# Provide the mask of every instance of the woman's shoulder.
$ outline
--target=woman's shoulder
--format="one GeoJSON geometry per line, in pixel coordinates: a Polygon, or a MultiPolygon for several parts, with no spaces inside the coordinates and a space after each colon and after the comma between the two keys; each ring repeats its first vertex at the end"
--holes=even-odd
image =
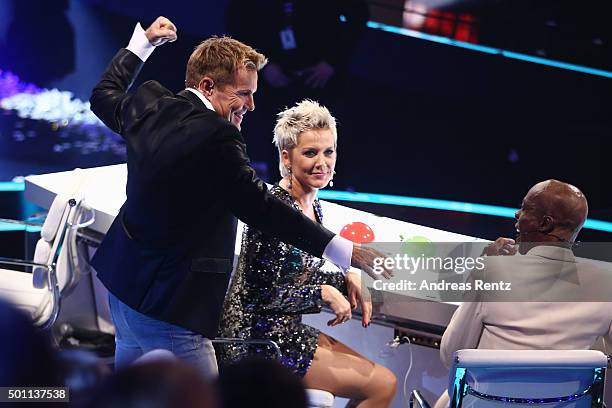
{"type": "Polygon", "coordinates": [[[273,185],[269,190],[270,194],[283,201],[291,205],[292,205],[293,201],[291,195],[277,183],[277,184],[273,185]]]}

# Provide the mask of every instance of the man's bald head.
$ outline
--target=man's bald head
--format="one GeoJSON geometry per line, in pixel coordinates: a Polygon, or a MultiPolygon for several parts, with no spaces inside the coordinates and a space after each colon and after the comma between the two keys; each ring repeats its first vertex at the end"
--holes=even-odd
{"type": "Polygon", "coordinates": [[[553,217],[556,227],[566,229],[573,234],[577,235],[586,220],[588,213],[588,204],[585,196],[578,188],[570,184],[551,179],[536,184],[529,192],[534,192],[534,198],[543,211],[553,217]]]}
{"type": "Polygon", "coordinates": [[[587,217],[588,211],[588,205],[585,195],[573,185],[552,179],[538,183],[531,188],[525,197],[521,209],[516,213],[517,222],[517,230],[520,242],[543,242],[559,240],[571,242],[575,240],[587,217]]]}

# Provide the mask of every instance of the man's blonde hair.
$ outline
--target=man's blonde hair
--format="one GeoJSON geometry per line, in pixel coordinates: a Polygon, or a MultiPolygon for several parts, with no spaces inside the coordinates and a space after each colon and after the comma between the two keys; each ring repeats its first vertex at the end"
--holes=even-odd
{"type": "Polygon", "coordinates": [[[298,138],[301,133],[312,130],[328,129],[332,132],[335,148],[337,145],[337,135],[336,120],[325,106],[320,105],[318,102],[306,99],[283,111],[277,115],[277,122],[274,129],[274,135],[273,142],[278,149],[279,155],[279,170],[282,177],[286,177],[290,174],[283,164],[282,159],[282,151],[294,148],[298,143],[298,138]]]}
{"type": "Polygon", "coordinates": [[[187,87],[198,88],[200,82],[203,76],[208,76],[212,78],[217,86],[222,86],[233,83],[236,71],[241,68],[258,71],[264,67],[267,62],[266,57],[251,47],[235,39],[225,36],[220,37],[214,36],[199,44],[192,53],[187,63],[185,83],[187,87]]]}

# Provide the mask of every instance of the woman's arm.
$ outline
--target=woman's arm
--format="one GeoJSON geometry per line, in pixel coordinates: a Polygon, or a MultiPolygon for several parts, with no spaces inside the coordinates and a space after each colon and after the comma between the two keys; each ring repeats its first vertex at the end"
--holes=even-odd
{"type": "Polygon", "coordinates": [[[344,275],[340,272],[333,271],[329,272],[318,269],[311,276],[308,282],[309,284],[322,285],[329,285],[334,287],[346,296],[347,294],[347,288],[345,279],[344,275]]]}
{"type": "Polygon", "coordinates": [[[303,273],[302,251],[284,243],[270,235],[249,227],[244,236],[241,257],[243,264],[246,294],[256,313],[290,315],[320,312],[323,303],[320,284],[300,283],[295,282],[303,273]]]}

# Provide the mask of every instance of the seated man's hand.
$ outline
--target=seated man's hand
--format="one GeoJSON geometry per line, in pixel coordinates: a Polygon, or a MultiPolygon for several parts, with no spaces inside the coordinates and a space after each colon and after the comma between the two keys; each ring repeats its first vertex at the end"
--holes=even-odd
{"type": "Polygon", "coordinates": [[[174,42],[177,38],[177,30],[174,24],[168,19],[162,16],[160,16],[152,23],[150,27],[145,30],[145,34],[150,44],[155,46],[159,46],[167,42],[174,42]]]}
{"type": "Polygon", "coordinates": [[[393,275],[393,271],[382,266],[382,272],[374,271],[374,260],[378,258],[385,258],[385,255],[373,248],[356,243],[353,243],[353,248],[351,260],[351,266],[362,270],[368,274],[371,277],[376,280],[380,279],[380,275],[386,279],[390,279],[393,275]]]}
{"type": "Polygon", "coordinates": [[[492,256],[505,255],[515,255],[517,251],[515,244],[515,240],[508,238],[500,237],[492,243],[487,246],[483,251],[482,255],[492,256]]]}
{"type": "Polygon", "coordinates": [[[362,325],[364,328],[369,325],[372,313],[372,305],[370,293],[367,288],[362,286],[361,276],[357,273],[348,272],[345,277],[345,281],[347,288],[349,301],[352,309],[356,309],[358,303],[362,311],[362,325]]]}

